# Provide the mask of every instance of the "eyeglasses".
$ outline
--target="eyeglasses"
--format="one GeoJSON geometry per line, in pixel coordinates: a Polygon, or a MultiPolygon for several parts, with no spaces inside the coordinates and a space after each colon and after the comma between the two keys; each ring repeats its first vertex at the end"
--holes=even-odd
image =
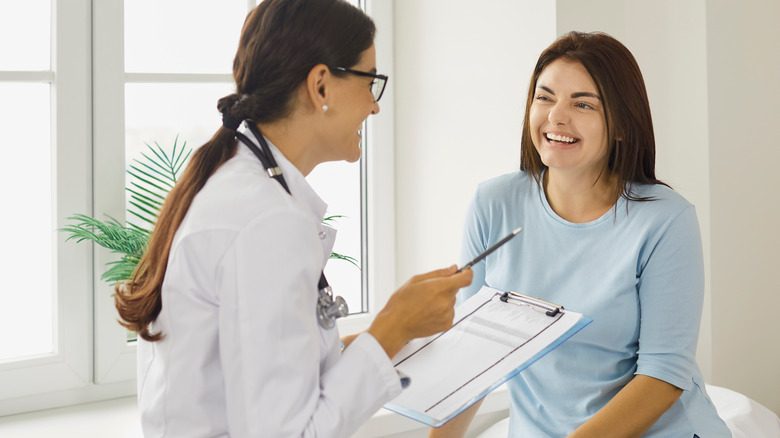
{"type": "Polygon", "coordinates": [[[332,69],[360,76],[374,78],[371,84],[370,89],[375,98],[375,102],[378,102],[382,96],[385,89],[386,83],[387,85],[388,76],[364,72],[350,69],[342,67],[333,67],[332,69]]]}

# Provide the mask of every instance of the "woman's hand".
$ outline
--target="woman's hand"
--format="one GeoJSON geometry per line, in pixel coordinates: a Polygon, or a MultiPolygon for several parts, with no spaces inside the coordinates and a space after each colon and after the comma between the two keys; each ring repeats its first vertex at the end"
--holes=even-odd
{"type": "Polygon", "coordinates": [[[427,336],[449,329],[453,323],[456,294],[460,288],[467,286],[472,282],[472,271],[468,269],[456,274],[457,266],[450,267],[415,276],[409,280],[391,296],[384,308],[380,311],[367,331],[375,337],[391,359],[410,339],[427,336]]]}

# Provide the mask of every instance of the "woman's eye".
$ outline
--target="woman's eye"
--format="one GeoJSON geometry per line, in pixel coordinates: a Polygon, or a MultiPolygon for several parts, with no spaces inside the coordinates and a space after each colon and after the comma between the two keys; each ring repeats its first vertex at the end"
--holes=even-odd
{"type": "Polygon", "coordinates": [[[582,102],[578,102],[575,106],[581,109],[594,109],[592,106],[586,103],[582,102]]]}
{"type": "Polygon", "coordinates": [[[536,98],[536,100],[543,101],[549,101],[550,99],[546,96],[542,95],[538,95],[536,98]]]}

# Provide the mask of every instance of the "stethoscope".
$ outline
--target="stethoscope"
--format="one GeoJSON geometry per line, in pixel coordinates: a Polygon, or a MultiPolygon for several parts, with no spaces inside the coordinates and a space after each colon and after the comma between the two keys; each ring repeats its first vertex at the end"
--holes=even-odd
{"type": "MultiPolygon", "coordinates": [[[[319,294],[317,306],[317,313],[320,326],[326,329],[330,329],[334,327],[337,319],[348,315],[348,306],[345,300],[340,296],[334,298],[332,290],[323,272],[320,277],[318,284],[319,294]]],[[[247,122],[246,125],[261,145],[259,149],[249,138],[239,131],[235,131],[236,137],[248,147],[255,154],[262,164],[269,176],[279,182],[284,189],[291,195],[290,190],[283,176],[282,171],[275,160],[267,143],[258,128],[252,123],[247,122]]]]}

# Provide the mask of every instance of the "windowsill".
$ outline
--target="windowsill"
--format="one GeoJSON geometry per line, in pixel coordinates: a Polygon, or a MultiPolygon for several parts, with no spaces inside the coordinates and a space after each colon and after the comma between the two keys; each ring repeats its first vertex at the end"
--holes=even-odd
{"type": "MultiPolygon", "coordinates": [[[[121,438],[142,438],[135,397],[125,397],[111,400],[15,415],[0,418],[0,436],[56,436],[60,438],[85,438],[110,436],[121,438]]],[[[384,409],[383,408],[354,434],[352,438],[376,438],[406,432],[420,431],[421,436],[425,436],[426,427],[417,422],[384,409]]],[[[470,431],[487,428],[494,418],[502,417],[509,405],[509,397],[504,385],[487,396],[470,431]],[[480,419],[491,422],[485,426],[480,424],[480,419]]]]}
{"type": "Polygon", "coordinates": [[[0,418],[0,436],[32,436],[68,438],[114,437],[121,438],[139,438],[143,437],[138,416],[136,397],[124,397],[116,399],[8,416],[0,418]]]}

